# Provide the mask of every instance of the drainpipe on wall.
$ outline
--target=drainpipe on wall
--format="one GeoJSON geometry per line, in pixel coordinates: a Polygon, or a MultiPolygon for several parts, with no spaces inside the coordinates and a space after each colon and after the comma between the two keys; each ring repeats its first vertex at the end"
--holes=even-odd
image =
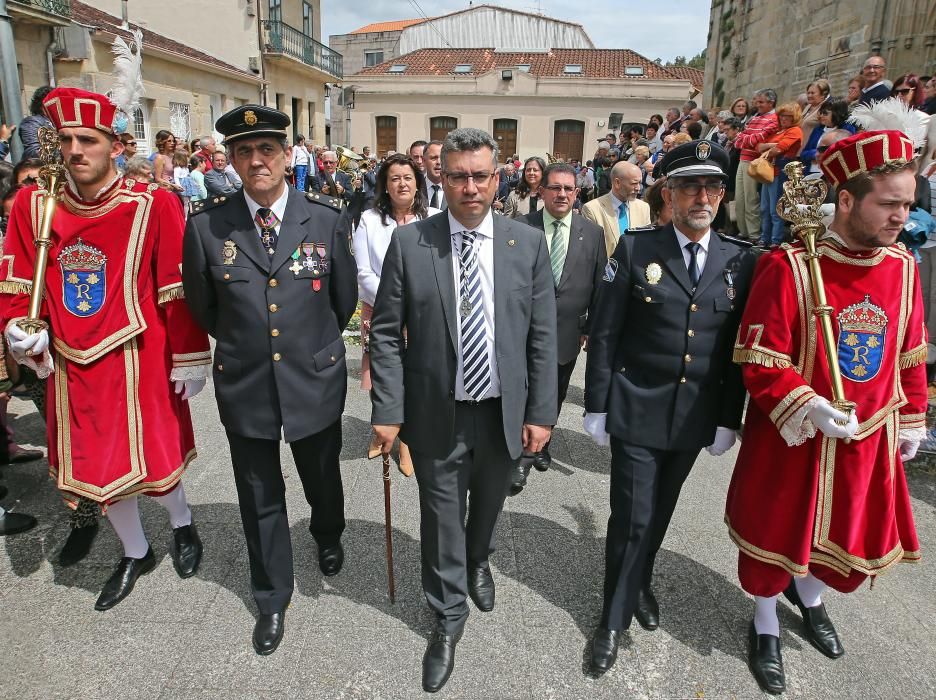
{"type": "MultiPolygon", "coordinates": [[[[21,88],[19,79],[16,54],[11,19],[7,13],[7,5],[6,0],[0,0],[0,81],[2,81],[2,101],[4,109],[4,118],[6,123],[12,125],[18,125],[23,119],[21,88]]],[[[14,135],[10,140],[11,152],[11,158],[14,163],[22,158],[22,141],[14,135]]]]}

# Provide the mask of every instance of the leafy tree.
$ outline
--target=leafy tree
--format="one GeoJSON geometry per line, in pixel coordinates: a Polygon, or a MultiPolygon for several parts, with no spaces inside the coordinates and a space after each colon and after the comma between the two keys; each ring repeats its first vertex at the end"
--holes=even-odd
{"type": "Polygon", "coordinates": [[[700,70],[704,70],[705,66],[706,56],[706,51],[704,48],[700,53],[690,59],[687,64],[690,67],[696,68],[700,70]]]}

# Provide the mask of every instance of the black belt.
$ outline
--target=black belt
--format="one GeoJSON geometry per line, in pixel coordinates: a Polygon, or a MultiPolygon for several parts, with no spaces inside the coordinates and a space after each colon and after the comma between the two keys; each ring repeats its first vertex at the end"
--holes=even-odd
{"type": "Polygon", "coordinates": [[[497,396],[479,400],[456,400],[456,403],[459,404],[471,406],[475,406],[486,403],[492,401],[500,400],[501,396],[497,396]]]}

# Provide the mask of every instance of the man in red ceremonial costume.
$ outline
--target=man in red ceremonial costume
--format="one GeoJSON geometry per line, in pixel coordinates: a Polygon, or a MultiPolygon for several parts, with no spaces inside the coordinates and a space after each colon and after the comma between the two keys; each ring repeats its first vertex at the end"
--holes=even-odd
{"type": "Polygon", "coordinates": [[[23,328],[33,283],[35,252],[33,238],[39,232],[44,190],[35,186],[19,192],[10,217],[0,272],[4,329],[13,358],[48,378],[47,424],[50,468],[66,501],[72,504],[85,497],[101,504],[123,545],[125,554],[102,590],[95,607],[106,611],[130,594],[137,578],[155,567],[156,560],[142,528],[137,502],[138,494],[152,495],[168,510],[173,529],[170,550],[177,573],[184,578],[195,574],[203,550],[180,481],[184,469],[195,456],[193,430],[186,400],[204,387],[211,358],[207,336],[192,320],[182,294],[181,268],[184,221],[179,199],[155,186],[122,178],[113,164],[124,148],[114,133],[115,107],[105,96],[71,88],[56,88],[44,99],[44,110],[56,129],[67,175],[63,193],[54,216],[41,317],[50,328],[30,335],[23,328]]]}
{"type": "Polygon", "coordinates": [[[865,131],[832,144],[819,165],[836,188],[836,215],[817,246],[846,400],[857,404],[849,416],[833,408],[830,374],[810,284],[807,255],[803,243],[785,245],[760,259],[733,353],[751,397],[741,447],[727,498],[726,524],[740,551],[738,568],[741,587],[755,597],[756,609],[750,633],[749,667],[764,691],[780,694],[785,688],[775,601],[781,592],[801,611],[805,636],[819,651],[834,659],[845,651],[820,599],[827,586],[846,593],[900,561],[918,562],[920,554],[902,462],[913,457],[925,433],[926,389],[925,364],[927,344],[919,280],[913,256],[896,241],[914,201],[915,173],[912,141],[900,131],[865,131]]]}

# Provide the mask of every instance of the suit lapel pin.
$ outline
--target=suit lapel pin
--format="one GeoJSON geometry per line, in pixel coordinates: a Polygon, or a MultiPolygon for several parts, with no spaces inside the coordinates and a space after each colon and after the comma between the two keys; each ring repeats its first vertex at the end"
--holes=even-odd
{"type": "Polygon", "coordinates": [[[236,244],[230,240],[226,240],[223,245],[222,256],[224,265],[233,265],[237,255],[237,251],[236,244]]]}
{"type": "Polygon", "coordinates": [[[654,285],[658,284],[662,277],[662,269],[658,263],[651,263],[646,267],[645,274],[647,280],[649,284],[654,285]]]}

